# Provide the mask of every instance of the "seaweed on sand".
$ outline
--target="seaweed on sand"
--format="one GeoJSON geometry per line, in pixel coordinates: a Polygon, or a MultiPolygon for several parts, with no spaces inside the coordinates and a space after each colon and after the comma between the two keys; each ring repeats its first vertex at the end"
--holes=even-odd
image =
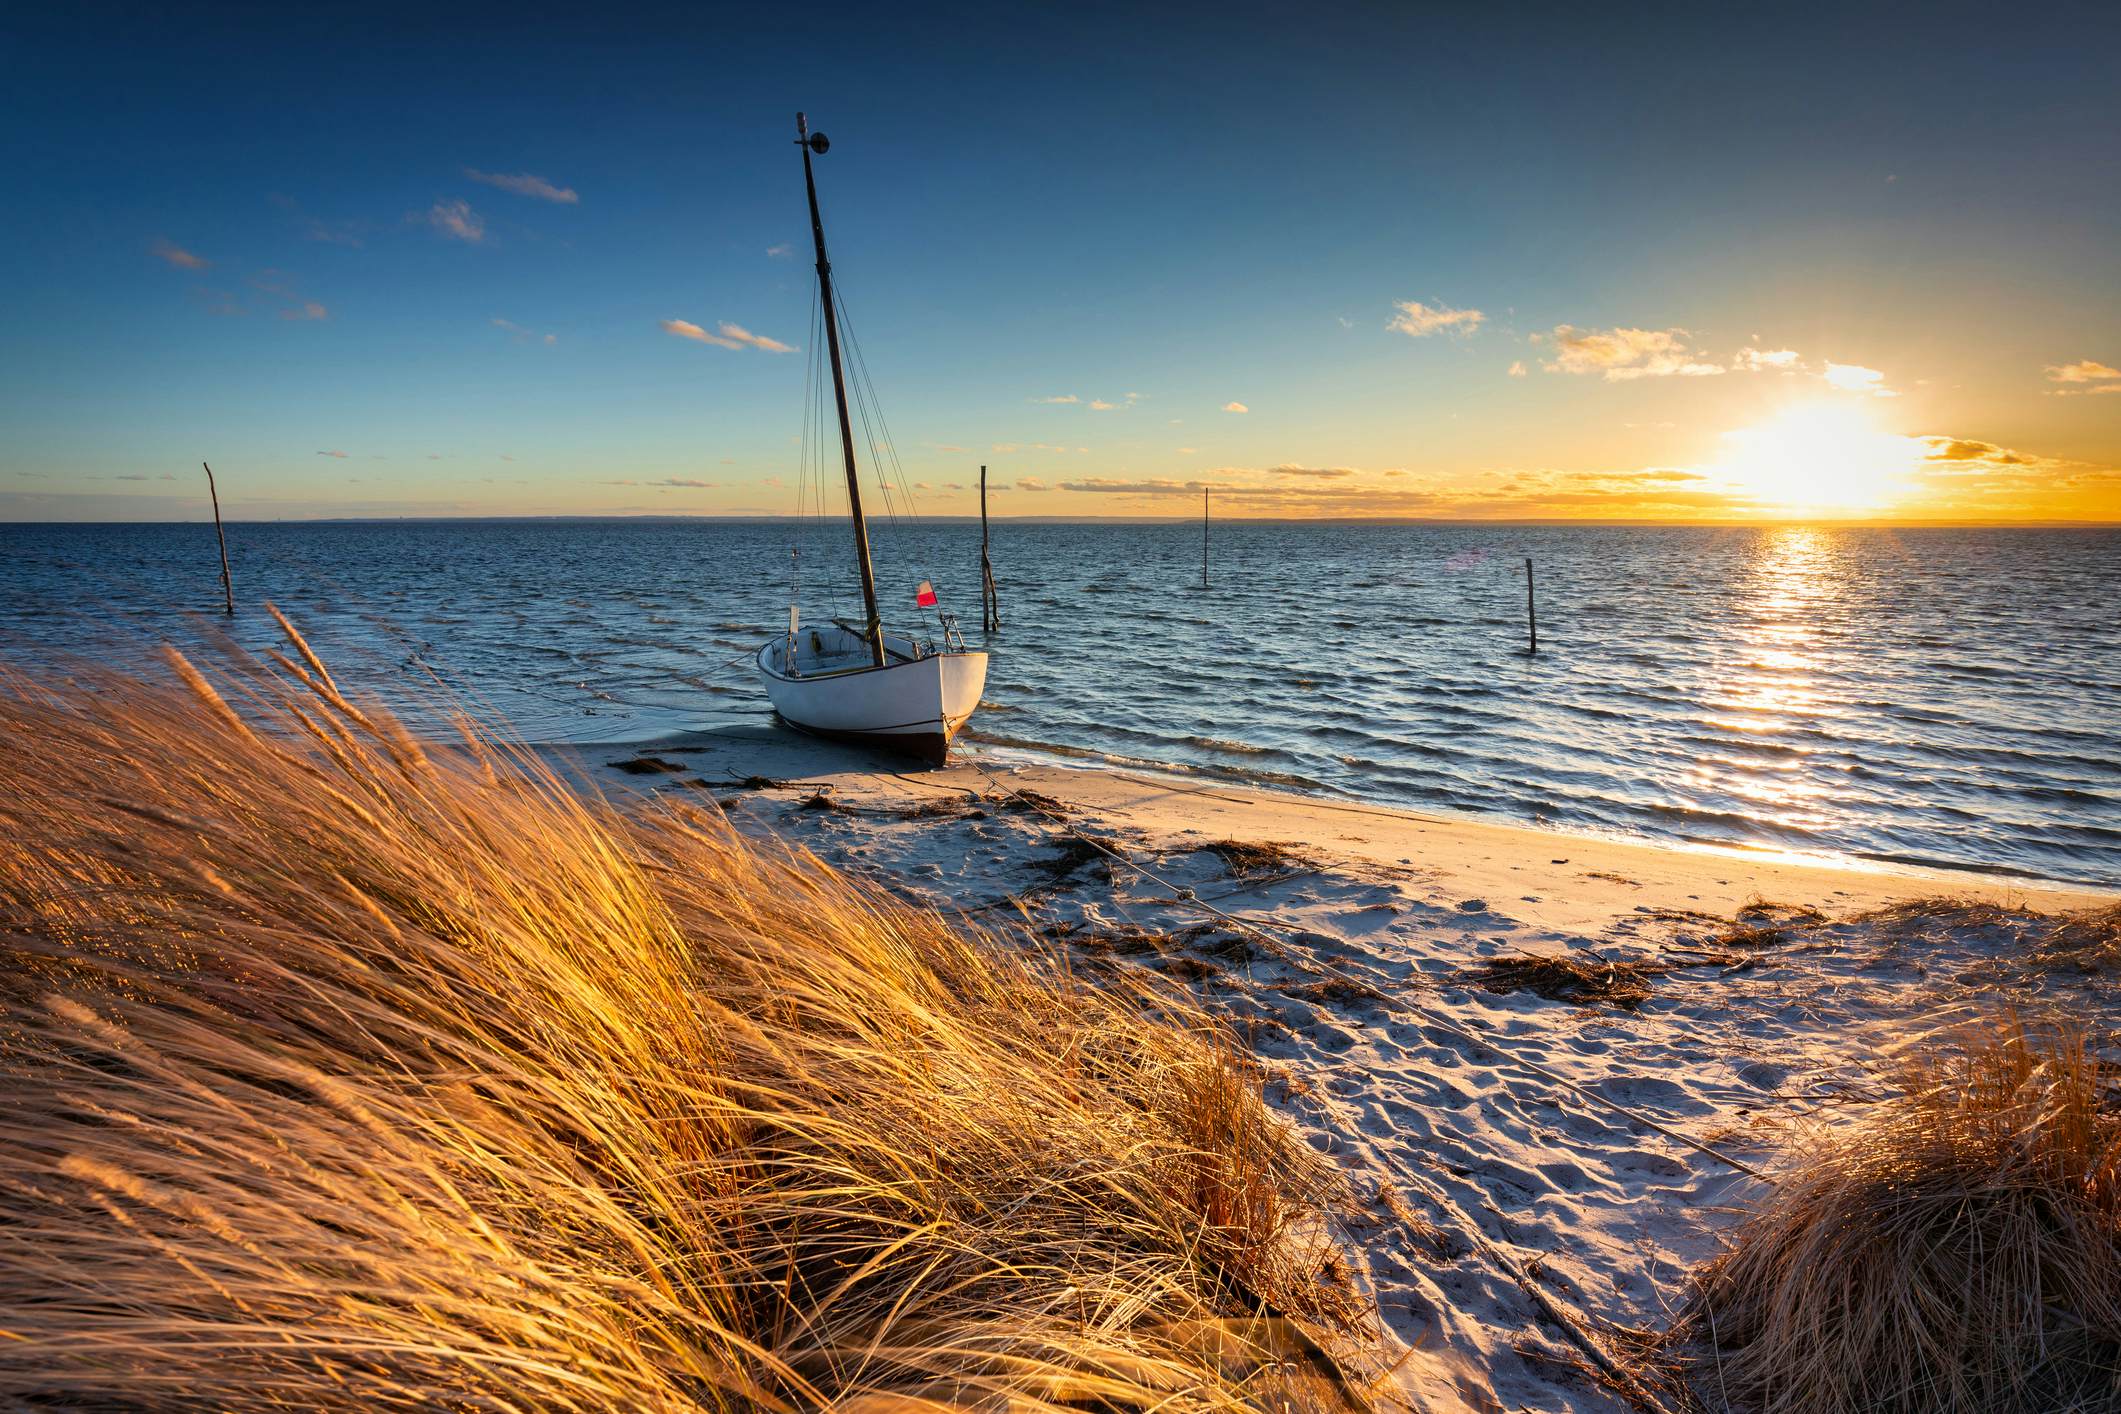
{"type": "Polygon", "coordinates": [[[1226,839],[1207,843],[1199,847],[1220,859],[1231,877],[1248,878],[1272,873],[1297,872],[1313,867],[1309,861],[1288,845],[1269,841],[1244,841],[1226,839]]]}
{"type": "Polygon", "coordinates": [[[1638,1009],[1651,995],[1647,983],[1667,970],[1655,964],[1568,954],[1529,954],[1493,958],[1464,974],[1464,980],[1498,994],[1529,991],[1545,999],[1583,1004],[1599,1003],[1630,1011],[1638,1009]]]}

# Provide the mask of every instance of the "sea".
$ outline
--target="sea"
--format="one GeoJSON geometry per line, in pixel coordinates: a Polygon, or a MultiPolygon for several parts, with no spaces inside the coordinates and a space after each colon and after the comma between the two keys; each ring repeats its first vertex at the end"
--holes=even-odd
{"type": "MultiPolygon", "coordinates": [[[[2048,880],[2121,885],[2121,531],[2103,529],[1724,528],[1281,522],[995,522],[990,535],[1002,629],[981,633],[977,523],[878,524],[874,547],[887,623],[940,633],[914,588],[929,579],[971,642],[993,652],[985,700],[962,741],[975,754],[1129,768],[1655,841],[1746,847],[1839,859],[1953,866],[2048,880]]],[[[787,521],[591,520],[240,522],[227,528],[238,615],[226,621],[212,524],[0,524],[0,658],[130,664],[157,642],[228,631],[252,648],[276,642],[267,601],[293,618],[340,676],[429,724],[443,695],[506,720],[524,740],[599,746],[772,718],[749,655],[798,602],[805,620],[860,613],[846,525],[787,521]]]]}

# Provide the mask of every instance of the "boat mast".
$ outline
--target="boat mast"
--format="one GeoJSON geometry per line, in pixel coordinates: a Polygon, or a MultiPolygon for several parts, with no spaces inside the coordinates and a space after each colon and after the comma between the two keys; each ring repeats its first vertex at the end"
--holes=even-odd
{"type": "Polygon", "coordinates": [[[866,614],[865,634],[875,667],[886,663],[870,548],[862,506],[844,378],[830,270],[812,170],[812,153],[824,153],[830,145],[823,134],[810,134],[805,115],[798,112],[798,144],[802,151],[807,194],[816,253],[816,262],[842,445],[847,491],[866,614]]]}

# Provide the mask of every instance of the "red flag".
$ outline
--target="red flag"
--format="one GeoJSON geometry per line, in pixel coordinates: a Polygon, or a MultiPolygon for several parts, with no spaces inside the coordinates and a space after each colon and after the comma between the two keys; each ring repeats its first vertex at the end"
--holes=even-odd
{"type": "Polygon", "coordinates": [[[917,587],[915,597],[917,607],[935,607],[939,601],[938,597],[930,581],[923,580],[917,587]]]}

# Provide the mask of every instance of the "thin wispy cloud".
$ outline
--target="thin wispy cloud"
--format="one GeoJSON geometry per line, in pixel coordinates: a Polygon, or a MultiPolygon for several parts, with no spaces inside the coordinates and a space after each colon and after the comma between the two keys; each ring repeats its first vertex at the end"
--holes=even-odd
{"type": "Polygon", "coordinates": [[[795,351],[792,346],[771,338],[755,334],[739,325],[726,321],[719,322],[718,332],[710,332],[699,325],[682,319],[660,320],[660,327],[672,336],[734,350],[750,347],[773,353],[785,353],[795,351]]]}
{"type": "Polygon", "coordinates": [[[770,353],[786,353],[795,351],[793,346],[771,338],[754,334],[743,327],[723,320],[717,327],[724,338],[734,340],[739,344],[754,347],[770,353]]]}
{"type": "Polygon", "coordinates": [[[150,248],[150,253],[175,268],[196,271],[209,268],[212,262],[187,250],[164,238],[158,238],[150,248]]]}
{"type": "Polygon", "coordinates": [[[1106,411],[1113,410],[1117,405],[1107,401],[1093,399],[1087,406],[1094,411],[1106,411]]]}
{"type": "Polygon", "coordinates": [[[1094,477],[1061,482],[1058,489],[1069,492],[1156,496],[1186,494],[1197,494],[1211,484],[1199,480],[1185,481],[1157,478],[1130,481],[1111,478],[1094,477]]]}
{"type": "Polygon", "coordinates": [[[345,459],[350,455],[342,450],[327,450],[325,451],[318,451],[316,455],[337,459],[345,459]]]}
{"type": "Polygon", "coordinates": [[[1227,413],[1243,414],[1249,412],[1249,407],[1242,402],[1232,401],[1223,405],[1222,410],[1227,413]]]}
{"type": "Polygon", "coordinates": [[[1721,365],[1706,360],[1687,347],[1688,331],[1677,327],[1660,330],[1620,327],[1607,330],[1588,330],[1564,324],[1544,335],[1534,334],[1531,341],[1551,345],[1555,357],[1542,363],[1545,372],[1575,375],[1599,375],[1608,381],[1625,381],[1649,377],[1718,375],[1725,371],[1721,365]]]}
{"type": "Polygon", "coordinates": [[[2081,360],[2070,364],[2048,366],[2045,371],[2049,381],[2068,384],[2079,384],[2121,379],[2121,370],[2094,360],[2081,360]]]}
{"type": "Polygon", "coordinates": [[[778,259],[790,259],[795,254],[792,245],[785,243],[778,243],[768,247],[765,253],[769,258],[778,259]]]}
{"type": "Polygon", "coordinates": [[[1416,301],[1401,301],[1396,304],[1397,314],[1387,323],[1387,328],[1417,338],[1443,333],[1465,335],[1474,333],[1486,318],[1480,310],[1454,308],[1440,303],[1426,304],[1416,301]]]}
{"type": "Polygon", "coordinates": [[[535,331],[504,318],[497,318],[490,320],[492,326],[509,332],[516,343],[536,343],[548,346],[556,345],[557,333],[535,331]]]}
{"type": "Polygon", "coordinates": [[[704,480],[685,478],[665,478],[645,483],[651,486],[666,488],[711,489],[715,484],[704,480]]]}
{"type": "Polygon", "coordinates": [[[1014,489],[1025,491],[1043,491],[1048,489],[1044,482],[1034,477],[1023,477],[1016,480],[1014,484],[1014,489]]]}
{"type": "Polygon", "coordinates": [[[328,222],[320,218],[307,217],[303,219],[303,232],[306,239],[319,243],[337,245],[358,249],[364,247],[364,241],[356,224],[352,222],[328,222]]]}
{"type": "Polygon", "coordinates": [[[251,288],[279,303],[275,313],[279,319],[289,321],[322,321],[328,319],[329,313],[325,305],[300,293],[293,277],[284,271],[269,269],[258,272],[249,278],[251,288]]]}
{"type": "Polygon", "coordinates": [[[1507,376],[1514,378],[1523,378],[1528,376],[1528,370],[1523,360],[1512,361],[1507,370],[1507,376]]]}
{"type": "Polygon", "coordinates": [[[463,173],[471,180],[519,195],[560,204],[578,204],[579,198],[575,190],[557,186],[541,176],[526,173],[516,174],[490,173],[467,167],[463,173]]]}
{"type": "Polygon", "coordinates": [[[1315,479],[1336,480],[1350,478],[1359,474],[1356,469],[1344,467],[1315,467],[1285,463],[1269,468],[1271,474],[1281,476],[1306,477],[1315,479]]]}
{"type": "Polygon", "coordinates": [[[1051,405],[1076,404],[1082,400],[1076,395],[1069,394],[1035,398],[1031,400],[1036,403],[1051,405]]]}
{"type": "Polygon", "coordinates": [[[431,227],[444,236],[475,244],[483,241],[485,234],[484,221],[465,200],[459,198],[436,202],[424,218],[431,227]]]}

